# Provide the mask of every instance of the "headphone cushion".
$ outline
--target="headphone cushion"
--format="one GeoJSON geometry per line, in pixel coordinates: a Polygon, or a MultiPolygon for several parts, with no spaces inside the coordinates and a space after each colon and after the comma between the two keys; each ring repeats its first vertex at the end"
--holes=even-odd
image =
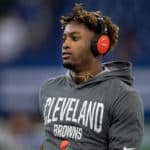
{"type": "Polygon", "coordinates": [[[100,54],[104,54],[108,51],[110,44],[110,40],[108,36],[106,35],[101,35],[98,40],[97,43],[97,49],[100,54]]]}
{"type": "Polygon", "coordinates": [[[92,54],[93,52],[94,56],[102,55],[106,53],[107,53],[108,50],[110,46],[110,40],[108,36],[106,35],[99,35],[95,36],[92,40],[91,45],[92,54]]]}

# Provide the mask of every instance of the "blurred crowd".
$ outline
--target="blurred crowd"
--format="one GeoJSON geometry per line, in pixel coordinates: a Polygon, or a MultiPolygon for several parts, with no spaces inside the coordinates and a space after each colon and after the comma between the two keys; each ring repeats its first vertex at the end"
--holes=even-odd
{"type": "Polygon", "coordinates": [[[23,68],[18,75],[18,71],[11,70],[12,68],[49,67],[61,66],[61,44],[62,40],[60,24],[60,16],[65,15],[72,10],[72,8],[75,2],[81,3],[85,4],[83,6],[90,10],[101,10],[106,15],[110,16],[113,22],[119,25],[120,29],[118,45],[115,48],[112,53],[105,57],[104,60],[111,60],[115,59],[128,60],[132,61],[135,66],[150,66],[150,58],[149,60],[150,52],[150,43],[148,40],[150,20],[148,18],[150,14],[149,7],[150,2],[142,0],[70,0],[26,0],[1,0],[0,3],[0,150],[38,150],[44,136],[41,130],[41,122],[40,113],[38,107],[38,89],[41,83],[37,84],[33,83],[39,81],[41,77],[37,72],[29,74],[29,70],[28,69],[27,74],[23,68]],[[26,79],[31,78],[30,74],[34,75],[29,84],[26,79]],[[36,90],[32,90],[34,89],[33,85],[36,85],[36,90]]]}
{"type": "Polygon", "coordinates": [[[142,0],[125,0],[127,1],[119,0],[112,0],[108,1],[104,0],[71,0],[73,1],[64,0],[58,1],[60,0],[51,1],[53,0],[32,0],[28,1],[24,0],[1,0],[0,5],[0,66],[15,65],[19,66],[26,65],[60,65],[61,58],[60,57],[61,41],[60,16],[65,14],[71,10],[75,2],[83,3],[86,8],[90,10],[100,10],[106,15],[110,16],[112,20],[120,26],[120,39],[117,47],[115,48],[114,53],[109,56],[109,58],[118,58],[126,60],[132,60],[135,64],[140,65],[150,65],[150,61],[146,61],[145,59],[150,53],[148,49],[150,45],[148,41],[148,33],[150,21],[147,18],[150,14],[148,6],[150,2],[147,0],[147,4],[142,0]]]}

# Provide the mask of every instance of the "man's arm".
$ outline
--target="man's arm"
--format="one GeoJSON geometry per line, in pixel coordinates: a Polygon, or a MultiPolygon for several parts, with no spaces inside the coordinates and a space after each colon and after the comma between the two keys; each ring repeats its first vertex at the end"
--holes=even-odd
{"type": "Polygon", "coordinates": [[[40,150],[43,150],[43,144],[40,145],[40,150]]]}
{"type": "Polygon", "coordinates": [[[113,117],[112,121],[112,125],[109,132],[109,150],[140,150],[140,148],[142,141],[144,126],[144,119],[143,106],[140,98],[136,92],[135,91],[131,91],[131,92],[124,94],[118,98],[113,105],[112,110],[113,117]]]}

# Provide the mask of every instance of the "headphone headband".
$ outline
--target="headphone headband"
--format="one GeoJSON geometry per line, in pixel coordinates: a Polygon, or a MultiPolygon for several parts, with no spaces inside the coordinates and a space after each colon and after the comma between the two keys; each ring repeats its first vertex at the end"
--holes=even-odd
{"type": "Polygon", "coordinates": [[[108,32],[108,29],[103,16],[98,15],[100,14],[95,13],[95,14],[97,17],[99,24],[101,27],[101,31],[100,35],[95,36],[92,41],[91,46],[92,51],[95,57],[96,56],[97,56],[101,54],[102,55],[106,54],[110,46],[110,40],[108,34],[107,36],[108,32]]]}
{"type": "Polygon", "coordinates": [[[101,33],[102,34],[103,34],[107,35],[108,31],[106,24],[104,20],[103,16],[99,16],[98,19],[99,22],[102,30],[101,33]]]}
{"type": "Polygon", "coordinates": [[[108,30],[106,23],[105,23],[103,15],[97,13],[97,12],[93,13],[96,15],[99,23],[101,27],[101,31],[102,29],[101,34],[106,34],[107,36],[108,30]]]}

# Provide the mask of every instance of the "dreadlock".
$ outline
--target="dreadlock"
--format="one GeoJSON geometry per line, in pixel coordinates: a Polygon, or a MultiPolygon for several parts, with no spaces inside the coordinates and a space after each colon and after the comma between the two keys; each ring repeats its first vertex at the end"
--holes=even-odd
{"type": "Polygon", "coordinates": [[[108,37],[109,35],[110,41],[110,46],[109,50],[110,50],[114,47],[118,40],[118,35],[119,27],[117,25],[112,23],[111,19],[107,16],[101,15],[103,14],[99,11],[93,12],[87,11],[82,8],[82,4],[80,4],[76,3],[73,9],[73,13],[70,15],[66,16],[62,16],[60,22],[61,20],[61,26],[63,30],[65,29],[66,25],[72,22],[79,23],[83,23],[89,29],[93,31],[97,34],[101,34],[102,33],[102,29],[99,20],[100,17],[104,19],[103,20],[106,26],[108,31],[107,32],[108,37]]]}

